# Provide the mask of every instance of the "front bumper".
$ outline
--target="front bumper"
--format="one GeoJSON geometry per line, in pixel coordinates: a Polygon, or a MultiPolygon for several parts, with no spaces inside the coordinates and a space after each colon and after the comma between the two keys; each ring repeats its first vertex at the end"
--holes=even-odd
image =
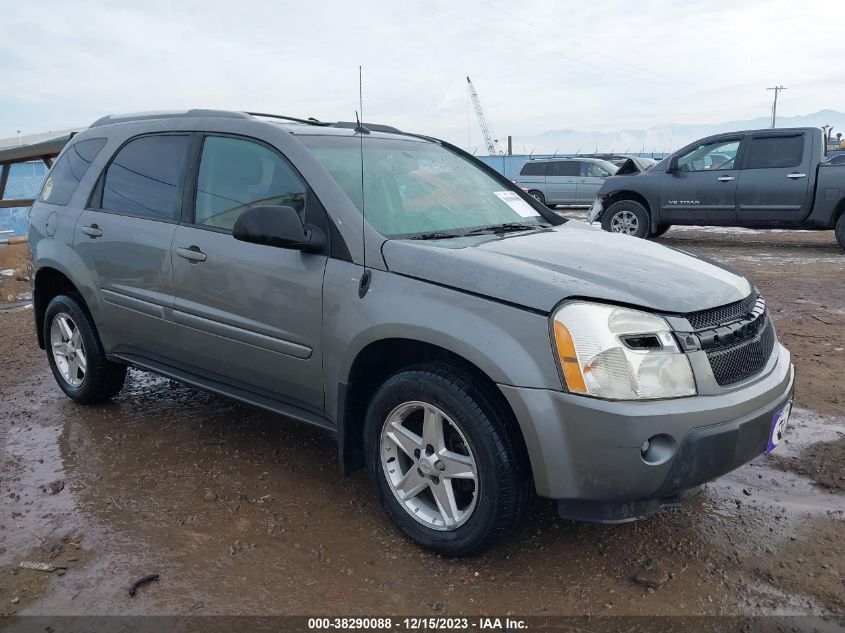
{"type": "Polygon", "coordinates": [[[794,386],[794,371],[788,351],[778,343],[766,370],[758,377],[738,388],[717,394],[667,400],[636,402],[613,402],[550,390],[499,386],[516,414],[528,449],[537,493],[541,496],[569,502],[623,502],[673,499],[746,463],[766,450],[773,417],[792,397],[794,386]],[[640,452],[644,442],[658,435],[670,436],[673,449],[666,459],[647,464],[640,452]]]}

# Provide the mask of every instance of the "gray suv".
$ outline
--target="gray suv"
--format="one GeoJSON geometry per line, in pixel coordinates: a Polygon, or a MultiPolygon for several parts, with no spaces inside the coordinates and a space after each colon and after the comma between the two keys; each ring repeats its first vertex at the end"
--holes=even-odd
{"type": "Polygon", "coordinates": [[[575,206],[590,206],[607,178],[616,173],[618,167],[611,162],[594,158],[557,158],[555,159],[533,159],[523,164],[514,182],[541,203],[553,207],[558,205],[575,206]]]}
{"type": "Polygon", "coordinates": [[[342,472],[366,468],[381,504],[401,530],[419,544],[450,556],[477,552],[519,525],[533,494],[556,500],[563,517],[606,522],[628,521],[687,499],[709,481],[776,447],[789,415],[794,384],[789,352],[778,343],[766,305],[751,283],[735,271],[668,248],[558,217],[499,174],[449,143],[377,125],[316,122],[235,112],[196,111],[103,118],[71,140],[54,165],[31,212],[30,239],[37,334],[59,387],[77,403],[97,403],[118,394],[132,365],[326,429],[336,436],[342,472]]]}

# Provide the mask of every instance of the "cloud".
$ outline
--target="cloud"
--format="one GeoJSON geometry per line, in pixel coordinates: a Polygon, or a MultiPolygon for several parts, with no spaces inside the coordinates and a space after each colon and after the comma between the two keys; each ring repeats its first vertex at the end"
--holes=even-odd
{"type": "Polygon", "coordinates": [[[764,87],[780,83],[789,87],[778,105],[784,114],[800,114],[836,106],[845,100],[845,82],[838,65],[845,56],[845,41],[824,26],[839,6],[834,2],[807,3],[796,17],[794,1],[774,0],[739,3],[606,0],[600,4],[530,0],[517,4],[496,0],[430,0],[331,2],[129,2],[48,2],[17,2],[5,8],[0,28],[0,137],[87,124],[105,113],[192,107],[251,109],[330,119],[352,119],[358,106],[357,66],[364,65],[365,118],[447,138],[462,145],[483,146],[473,112],[468,113],[465,76],[472,76],[496,135],[524,136],[563,128],[605,130],[647,127],[667,123],[696,123],[749,118],[767,114],[771,96],[764,87]]]}

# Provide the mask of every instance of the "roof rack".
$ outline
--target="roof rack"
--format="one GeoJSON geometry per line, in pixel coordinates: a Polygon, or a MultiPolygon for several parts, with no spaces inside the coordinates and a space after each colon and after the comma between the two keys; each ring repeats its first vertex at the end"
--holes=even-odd
{"type": "Polygon", "coordinates": [[[109,124],[171,118],[208,117],[233,118],[243,119],[248,117],[247,113],[223,110],[205,109],[192,109],[185,111],[160,111],[136,113],[120,115],[108,115],[101,118],[92,123],[90,127],[96,127],[109,124]]]}

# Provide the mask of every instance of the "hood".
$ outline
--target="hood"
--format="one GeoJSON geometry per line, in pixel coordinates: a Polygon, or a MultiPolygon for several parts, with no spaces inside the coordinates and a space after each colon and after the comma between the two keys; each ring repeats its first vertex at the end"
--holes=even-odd
{"type": "Polygon", "coordinates": [[[637,157],[629,157],[622,164],[614,175],[634,175],[645,171],[654,166],[657,162],[652,159],[637,157]]]}
{"type": "Polygon", "coordinates": [[[390,271],[549,313],[563,299],[571,297],[589,298],[639,306],[662,312],[685,313],[719,306],[743,299],[751,292],[751,284],[742,275],[698,257],[638,238],[605,232],[580,222],[570,220],[562,225],[528,233],[515,233],[504,236],[488,235],[432,241],[408,240],[388,240],[382,247],[385,263],[390,271]]]}

